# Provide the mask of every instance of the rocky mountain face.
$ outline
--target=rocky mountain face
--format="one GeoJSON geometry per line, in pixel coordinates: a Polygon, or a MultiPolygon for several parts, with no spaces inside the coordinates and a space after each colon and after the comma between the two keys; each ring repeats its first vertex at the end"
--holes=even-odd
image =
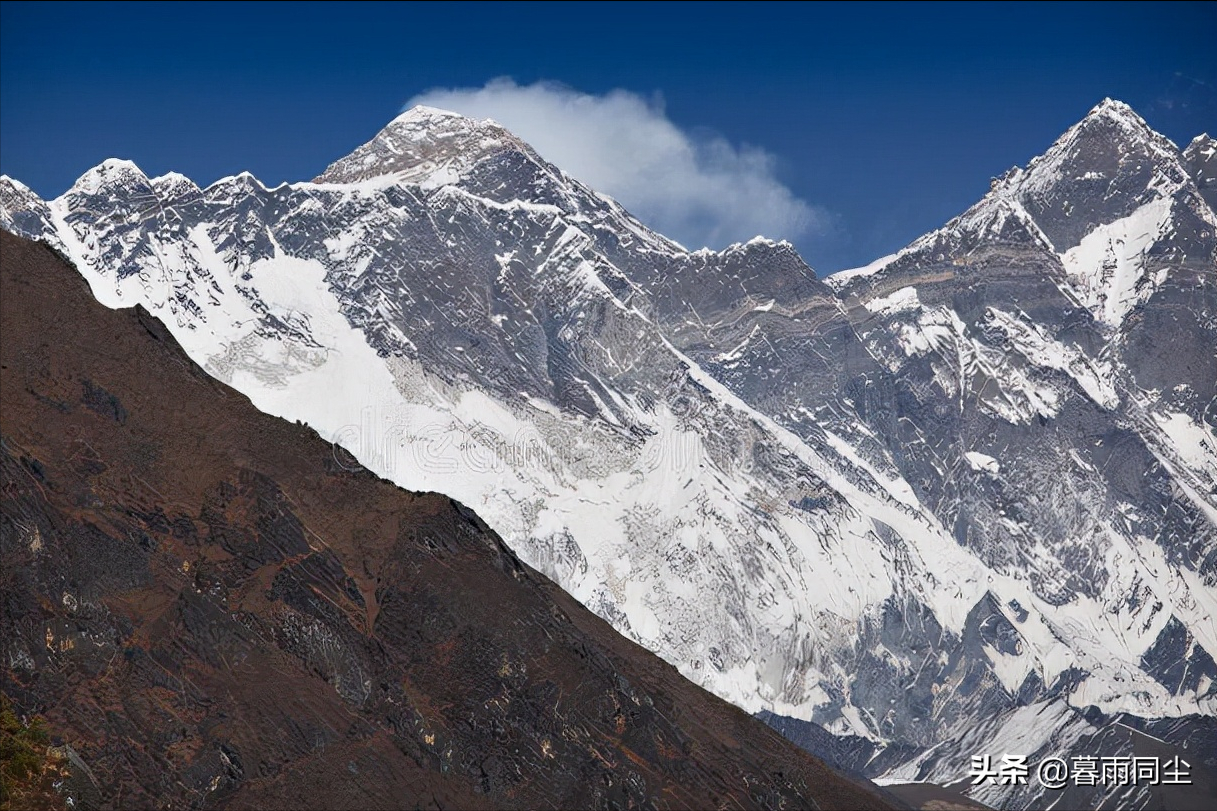
{"type": "Polygon", "coordinates": [[[302,808],[646,808],[651,807],[900,808],[876,787],[837,774],[755,719],[695,686],[652,654],[625,639],[517,557],[468,509],[444,496],[412,494],[348,463],[346,454],[308,429],[260,413],[242,396],[193,365],[161,323],[141,308],[111,311],[96,303],[79,275],[50,248],[0,234],[2,529],[4,664],[0,684],[24,712],[44,712],[73,770],[65,792],[73,807],[302,808]]]}
{"type": "MultiPolygon", "coordinates": [[[[148,178],[129,162],[107,161],[49,203],[11,179],[0,180],[0,226],[63,250],[108,307],[142,305],[162,319],[193,360],[269,413],[306,422],[369,469],[407,488],[440,491],[474,507],[519,555],[629,637],[658,653],[697,683],[750,711],[820,725],[866,756],[851,766],[888,781],[964,779],[972,753],[956,749],[1019,744],[1021,755],[1075,753],[1115,719],[1170,719],[1181,743],[1207,733],[1217,706],[1217,438],[1217,222],[1211,202],[1212,139],[1199,138],[1182,153],[1119,102],[1104,102],[1026,169],[1013,169],[970,211],[891,258],[820,281],[789,245],[760,239],[719,252],[684,250],[552,166],[500,126],[426,108],[411,110],[315,180],[268,189],[246,174],[200,189],[182,176],[148,178]]],[[[977,799],[1016,808],[1041,802],[1042,786],[976,786],[977,799]]],[[[1096,787],[1082,802],[1151,802],[1146,787],[1096,787]]]]}
{"type": "Polygon", "coordinates": [[[1217,140],[1207,134],[1202,134],[1194,139],[1184,151],[1183,156],[1188,170],[1196,184],[1198,190],[1211,209],[1217,209],[1217,140]]]}

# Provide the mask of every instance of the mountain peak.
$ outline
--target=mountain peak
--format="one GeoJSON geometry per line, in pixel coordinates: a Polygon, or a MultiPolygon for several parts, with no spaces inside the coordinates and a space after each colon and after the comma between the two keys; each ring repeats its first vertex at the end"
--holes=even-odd
{"type": "Polygon", "coordinates": [[[1217,151],[1217,139],[1215,139],[1206,132],[1196,136],[1189,144],[1185,151],[1203,154],[1205,157],[1210,156],[1217,151]]]}
{"type": "Polygon", "coordinates": [[[0,174],[0,187],[7,186],[21,192],[30,192],[30,188],[20,181],[5,174],[0,174]]]}
{"type": "Polygon", "coordinates": [[[160,192],[168,196],[197,192],[200,190],[197,184],[189,178],[177,172],[171,171],[152,179],[151,184],[160,192]]]}
{"type": "Polygon", "coordinates": [[[332,164],[315,181],[325,183],[351,183],[383,180],[393,183],[414,183],[427,187],[436,187],[456,182],[478,163],[501,152],[515,150],[540,161],[530,147],[495,121],[474,119],[452,111],[420,105],[411,108],[392,120],[372,139],[345,157],[332,164]]]}
{"type": "Polygon", "coordinates": [[[1207,133],[1202,133],[1191,141],[1183,153],[1184,164],[1196,185],[1201,196],[1212,209],[1217,210],[1217,141],[1207,133]]]}
{"type": "Polygon", "coordinates": [[[1091,110],[1084,120],[1101,117],[1107,118],[1118,121],[1134,123],[1143,127],[1147,127],[1146,123],[1135,111],[1132,107],[1124,102],[1109,97],[1104,99],[1091,110]]]}
{"type": "Polygon", "coordinates": [[[1125,149],[1142,144],[1148,145],[1148,149],[1159,154],[1177,152],[1172,142],[1152,129],[1145,120],[1126,103],[1106,97],[1088,112],[1086,116],[1064,133],[1049,151],[1049,156],[1054,150],[1093,149],[1097,145],[1113,145],[1117,142],[1123,144],[1125,149]]]}
{"type": "Polygon", "coordinates": [[[1121,219],[1149,201],[1173,195],[1188,180],[1176,145],[1155,131],[1126,103],[1108,98],[1096,105],[1083,119],[1066,131],[1045,154],[1030,161],[1026,171],[1012,178],[1019,201],[1060,253],[1073,247],[1095,226],[1121,219]]]}
{"type": "Polygon", "coordinates": [[[480,121],[450,110],[424,105],[416,105],[404,111],[390,122],[389,126],[414,123],[431,124],[453,122],[467,122],[469,126],[476,126],[480,121]]]}
{"type": "Polygon", "coordinates": [[[85,172],[74,184],[68,193],[78,193],[83,192],[93,194],[106,187],[135,184],[148,184],[147,175],[132,161],[118,158],[110,158],[85,172]]]}

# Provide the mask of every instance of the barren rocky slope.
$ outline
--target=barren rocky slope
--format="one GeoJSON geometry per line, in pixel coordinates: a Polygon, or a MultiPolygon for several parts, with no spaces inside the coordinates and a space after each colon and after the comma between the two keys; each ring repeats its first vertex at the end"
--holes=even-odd
{"type": "Polygon", "coordinates": [[[141,308],[112,311],[94,301],[83,279],[50,248],[3,233],[0,260],[0,466],[0,632],[5,650],[0,686],[24,712],[42,712],[70,750],[75,775],[66,788],[77,807],[300,808],[718,808],[889,808],[899,804],[873,787],[842,777],[745,713],[688,682],[671,666],[624,638],[515,556],[471,511],[441,495],[408,493],[374,476],[308,428],[259,413],[247,399],[194,366],[161,324],[141,308]]]}

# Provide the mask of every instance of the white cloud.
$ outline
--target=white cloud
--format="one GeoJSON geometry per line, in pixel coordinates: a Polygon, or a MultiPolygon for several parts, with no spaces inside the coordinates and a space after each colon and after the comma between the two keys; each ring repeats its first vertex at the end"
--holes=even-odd
{"type": "Polygon", "coordinates": [[[758,147],[733,145],[721,137],[698,137],[682,130],[666,117],[661,100],[650,100],[621,89],[597,97],[549,81],[523,86],[501,77],[480,88],[434,89],[412,98],[406,107],[423,104],[478,118],[492,118],[533,146],[542,157],[592,188],[613,197],[649,226],[691,248],[706,246],[716,248],[759,235],[792,241],[827,229],[830,215],[798,198],[774,176],[775,158],[758,147]]]}

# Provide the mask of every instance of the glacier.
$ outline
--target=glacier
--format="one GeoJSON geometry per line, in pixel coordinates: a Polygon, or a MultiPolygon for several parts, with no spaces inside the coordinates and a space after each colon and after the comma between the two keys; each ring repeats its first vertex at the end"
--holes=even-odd
{"type": "MultiPolygon", "coordinates": [[[[149,309],[202,368],[247,395],[259,410],[310,425],[334,444],[336,463],[364,467],[409,489],[439,491],[469,505],[524,558],[626,635],[664,657],[689,678],[742,708],[814,723],[887,752],[856,766],[883,780],[960,780],[969,765],[961,741],[997,746],[1014,734],[1027,754],[1072,751],[1096,726],[1084,712],[1152,719],[1211,719],[1217,712],[1217,391],[1217,220],[1197,180],[1214,150],[1185,155],[1119,102],[1105,101],[1026,168],[1009,171],[974,208],[890,258],[821,281],[788,244],[760,238],[719,251],[688,251],[550,164],[499,125],[429,108],[411,109],[314,180],[268,188],[246,173],[201,188],[176,173],[150,179],[131,162],[110,160],[89,171],[64,195],[46,202],[16,180],[0,177],[0,227],[51,244],[73,261],[103,305],[149,309]]],[[[973,795],[988,802],[1034,802],[1033,787],[979,787],[973,795]]]]}

